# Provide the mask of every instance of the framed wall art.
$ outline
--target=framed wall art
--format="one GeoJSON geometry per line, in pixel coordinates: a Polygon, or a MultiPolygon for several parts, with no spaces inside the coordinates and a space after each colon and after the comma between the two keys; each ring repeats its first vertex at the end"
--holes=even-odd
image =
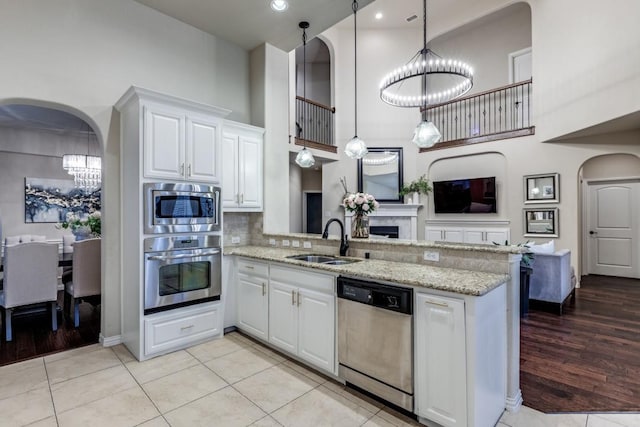
{"type": "Polygon", "coordinates": [[[550,174],[528,175],[524,176],[524,186],[525,204],[546,203],[559,203],[559,174],[555,173],[548,173],[550,174]]]}
{"type": "Polygon", "coordinates": [[[41,178],[34,178],[26,177],[25,182],[25,223],[56,223],[65,220],[67,212],[74,212],[80,215],[91,213],[101,209],[101,189],[88,194],[75,187],[72,179],[68,180],[41,178]]]}
{"type": "Polygon", "coordinates": [[[524,236],[529,237],[559,237],[558,223],[558,208],[524,208],[524,226],[525,224],[524,236]]]}

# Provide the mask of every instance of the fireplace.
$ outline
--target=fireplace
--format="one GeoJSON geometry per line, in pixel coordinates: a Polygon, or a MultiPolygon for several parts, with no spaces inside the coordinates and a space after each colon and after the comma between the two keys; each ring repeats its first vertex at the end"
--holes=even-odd
{"type": "Polygon", "coordinates": [[[374,235],[383,236],[390,238],[397,239],[399,238],[399,226],[378,226],[372,225],[374,226],[370,226],[370,235],[374,235]]]}
{"type": "MultiPolygon", "coordinates": [[[[394,229],[396,235],[392,237],[403,240],[417,240],[418,232],[418,211],[423,205],[393,204],[380,204],[379,208],[369,215],[370,234],[378,235],[382,235],[391,237],[392,232],[387,230],[394,229]],[[380,227],[384,230],[380,231],[376,227],[380,227]]],[[[350,230],[353,212],[345,211],[345,227],[350,230]]]]}

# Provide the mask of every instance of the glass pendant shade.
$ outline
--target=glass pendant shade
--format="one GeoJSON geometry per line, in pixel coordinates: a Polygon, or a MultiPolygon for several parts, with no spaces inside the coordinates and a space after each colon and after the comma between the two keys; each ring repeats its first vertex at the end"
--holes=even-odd
{"type": "Polygon", "coordinates": [[[441,134],[437,128],[431,121],[424,120],[419,123],[414,132],[413,140],[411,141],[421,148],[429,148],[436,144],[441,138],[441,134]]]}
{"type": "Polygon", "coordinates": [[[310,150],[308,150],[305,146],[297,155],[295,161],[300,167],[304,168],[308,168],[314,165],[315,164],[315,160],[310,150]]]}
{"type": "Polygon", "coordinates": [[[367,155],[368,151],[367,147],[364,141],[355,135],[346,145],[344,151],[347,156],[353,159],[360,159],[367,155]]]}

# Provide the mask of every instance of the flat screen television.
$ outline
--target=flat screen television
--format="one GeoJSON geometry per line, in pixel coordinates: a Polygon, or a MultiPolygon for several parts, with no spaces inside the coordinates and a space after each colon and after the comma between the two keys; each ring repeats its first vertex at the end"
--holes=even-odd
{"type": "Polygon", "coordinates": [[[487,177],[483,178],[475,178],[445,181],[439,181],[433,182],[434,206],[435,213],[497,213],[496,192],[495,177],[487,177]]]}

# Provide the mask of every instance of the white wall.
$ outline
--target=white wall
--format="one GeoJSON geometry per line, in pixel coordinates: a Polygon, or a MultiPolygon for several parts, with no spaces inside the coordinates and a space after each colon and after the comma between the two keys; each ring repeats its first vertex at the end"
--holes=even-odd
{"type": "MultiPolygon", "coordinates": [[[[24,190],[26,177],[35,178],[46,178],[67,180],[72,182],[73,178],[62,167],[62,155],[68,153],[87,153],[87,138],[69,134],[62,134],[32,130],[0,127],[0,182],[2,186],[0,193],[0,218],[2,222],[4,237],[8,235],[35,234],[44,235],[49,239],[58,239],[64,234],[69,234],[69,230],[60,230],[56,228],[54,223],[25,223],[25,197],[24,190]]],[[[95,154],[99,151],[94,139],[91,145],[90,153],[95,154]]]]}
{"type": "Polygon", "coordinates": [[[105,153],[103,197],[103,305],[102,336],[117,336],[120,332],[120,259],[119,148],[119,119],[112,106],[132,84],[190,99],[231,109],[230,119],[244,121],[249,120],[249,54],[240,48],[182,23],[136,2],[128,0],[60,0],[53,2],[33,0],[14,1],[2,0],[0,4],[0,39],[7,41],[0,44],[0,57],[5,59],[0,70],[0,103],[9,103],[13,100],[41,100],[46,106],[53,104],[80,116],[92,125],[97,132],[105,153]]]}
{"type": "Polygon", "coordinates": [[[294,163],[289,165],[289,211],[290,223],[289,232],[294,233],[301,233],[303,224],[302,209],[303,173],[303,169],[294,163]]]}
{"type": "Polygon", "coordinates": [[[583,165],[581,175],[583,179],[590,179],[615,178],[640,177],[640,160],[636,155],[628,154],[610,154],[592,158],[583,165]]]}

